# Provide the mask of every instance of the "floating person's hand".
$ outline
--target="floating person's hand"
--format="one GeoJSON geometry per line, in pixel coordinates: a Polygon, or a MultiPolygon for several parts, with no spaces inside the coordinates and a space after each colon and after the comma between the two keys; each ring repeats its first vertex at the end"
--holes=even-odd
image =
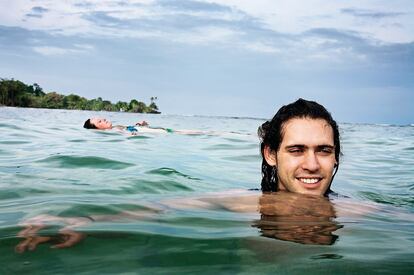
{"type": "Polygon", "coordinates": [[[15,248],[16,253],[22,253],[28,250],[33,252],[39,244],[50,242],[53,243],[52,248],[63,248],[70,247],[80,242],[86,237],[85,233],[75,231],[74,228],[85,225],[93,221],[87,217],[61,217],[49,215],[40,215],[24,221],[19,224],[25,228],[18,233],[17,236],[24,239],[15,248]],[[59,231],[57,235],[49,236],[43,236],[39,234],[39,231],[51,225],[55,225],[58,224],[62,224],[64,225],[59,231]]]}
{"type": "Polygon", "coordinates": [[[134,125],[139,126],[149,126],[149,124],[144,120],[140,122],[138,122],[134,125]]]}

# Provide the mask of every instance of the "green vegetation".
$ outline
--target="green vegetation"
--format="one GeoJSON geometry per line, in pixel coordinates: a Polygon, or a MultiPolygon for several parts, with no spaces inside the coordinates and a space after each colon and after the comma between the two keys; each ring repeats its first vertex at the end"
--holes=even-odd
{"type": "Polygon", "coordinates": [[[97,111],[103,110],[108,111],[118,111],[142,113],[160,113],[156,104],[157,97],[151,97],[151,102],[148,107],[145,103],[133,99],[129,103],[120,101],[113,105],[110,101],[104,100],[100,97],[96,99],[89,100],[76,94],[64,95],[54,92],[45,93],[41,87],[36,82],[32,85],[27,85],[20,81],[12,79],[11,80],[0,78],[0,105],[23,107],[41,108],[60,109],[92,110],[97,111]]]}

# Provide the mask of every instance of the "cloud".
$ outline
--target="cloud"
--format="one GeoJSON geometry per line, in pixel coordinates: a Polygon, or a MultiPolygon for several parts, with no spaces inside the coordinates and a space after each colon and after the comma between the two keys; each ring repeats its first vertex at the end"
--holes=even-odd
{"type": "Polygon", "coordinates": [[[42,18],[44,13],[48,12],[50,10],[48,9],[40,6],[36,6],[31,9],[31,13],[29,13],[25,15],[26,17],[37,18],[42,18]]]}
{"type": "Polygon", "coordinates": [[[237,31],[230,28],[222,27],[198,27],[200,28],[195,28],[189,32],[184,32],[180,34],[175,33],[174,35],[170,35],[166,34],[166,35],[170,40],[175,42],[196,45],[205,45],[213,43],[218,46],[228,45],[229,41],[236,41],[243,34],[237,31]]]}
{"type": "MultiPolygon", "coordinates": [[[[369,8],[360,9],[343,7],[336,2],[328,9],[324,6],[319,9],[312,8],[317,1],[313,0],[302,5],[292,5],[285,1],[258,0],[257,5],[237,0],[213,0],[209,1],[177,0],[142,0],[116,1],[96,0],[71,2],[49,1],[39,0],[37,6],[16,7],[12,13],[15,18],[8,21],[6,25],[12,25],[12,21],[23,29],[42,32],[50,37],[42,42],[30,46],[43,55],[59,55],[79,53],[79,48],[53,43],[53,37],[62,40],[64,36],[75,39],[114,39],[139,40],[164,43],[180,43],[188,45],[207,45],[217,48],[237,49],[267,55],[272,55],[279,60],[293,61],[297,60],[304,61],[317,58],[335,62],[363,62],[382,53],[385,44],[394,44],[397,39],[406,36],[405,32],[407,28],[403,21],[393,20],[393,22],[382,21],[378,24],[347,24],[351,19],[349,15],[364,18],[400,18],[403,13],[393,10],[386,12],[379,12],[369,8]],[[26,14],[27,23],[17,17],[20,10],[31,10],[30,14],[26,14]],[[297,25],[285,29],[277,26],[281,20],[297,25]],[[274,17],[279,20],[273,22],[274,17]]],[[[0,18],[6,14],[0,12],[0,18]]]]}
{"type": "Polygon", "coordinates": [[[33,50],[38,53],[45,56],[59,56],[71,54],[83,54],[94,49],[94,47],[90,45],[76,44],[71,48],[68,48],[52,46],[37,46],[33,47],[33,50]]]}
{"type": "Polygon", "coordinates": [[[42,18],[43,16],[40,14],[26,14],[26,17],[38,18],[42,18]]]}
{"type": "Polygon", "coordinates": [[[90,8],[95,6],[94,4],[90,2],[84,1],[85,2],[80,2],[72,4],[76,7],[85,8],[90,8]]]}
{"type": "Polygon", "coordinates": [[[128,24],[127,20],[122,20],[113,16],[110,15],[110,13],[101,11],[96,11],[98,12],[94,12],[83,15],[82,17],[87,20],[99,26],[108,27],[124,27],[128,26],[128,24]]]}
{"type": "Polygon", "coordinates": [[[184,0],[163,0],[156,2],[159,6],[171,9],[171,8],[176,10],[183,11],[193,11],[221,12],[232,12],[231,8],[227,6],[214,3],[198,1],[184,0]]]}
{"type": "Polygon", "coordinates": [[[344,4],[351,5],[357,2],[351,1],[345,3],[334,1],[328,5],[320,5],[320,0],[309,0],[300,5],[290,3],[286,0],[258,0],[254,2],[238,0],[147,0],[110,1],[106,0],[70,1],[54,1],[38,0],[35,8],[28,3],[18,2],[12,5],[10,12],[6,13],[0,2],[0,25],[17,26],[34,30],[42,30],[61,35],[101,36],[126,37],[153,37],[160,33],[179,34],[188,33],[193,34],[195,29],[218,28],[225,28],[237,31],[243,29],[243,32],[255,32],[271,30],[280,34],[295,34],[304,32],[310,29],[319,28],[351,30],[369,35],[377,39],[389,42],[412,42],[414,35],[412,28],[407,25],[407,15],[393,8],[400,5],[383,3],[377,8],[388,12],[379,11],[370,4],[364,4],[364,8],[347,8],[344,4]],[[378,19],[393,18],[393,22],[387,22],[387,28],[383,27],[384,22],[369,25],[352,21],[353,17],[378,19]],[[21,14],[25,10],[31,12],[21,14]]]}
{"type": "Polygon", "coordinates": [[[6,50],[6,49],[13,50],[17,50],[21,48],[31,44],[35,39],[44,39],[47,35],[40,31],[32,31],[22,28],[16,27],[12,27],[0,26],[0,47],[6,50]]]}
{"type": "Polygon", "coordinates": [[[203,3],[196,1],[184,1],[185,5],[180,1],[160,1],[155,5],[142,9],[126,9],[118,10],[86,12],[81,14],[81,18],[89,23],[88,32],[94,35],[99,35],[132,38],[153,38],[171,42],[193,44],[207,44],[215,42],[221,45],[228,43],[234,43],[234,37],[238,36],[242,33],[241,29],[245,27],[250,28],[254,20],[242,13],[220,5],[203,3]]]}
{"type": "Polygon", "coordinates": [[[342,13],[351,15],[357,17],[369,18],[374,19],[380,19],[393,17],[397,17],[403,15],[407,14],[406,13],[400,12],[382,12],[370,10],[363,9],[349,8],[340,9],[342,13]]]}
{"type": "Polygon", "coordinates": [[[48,9],[40,6],[36,6],[32,8],[32,12],[37,13],[44,13],[50,10],[48,9]]]}
{"type": "Polygon", "coordinates": [[[252,51],[261,53],[272,54],[278,54],[282,53],[282,50],[273,45],[271,45],[261,42],[252,42],[254,43],[249,43],[245,45],[245,48],[252,51]]]}

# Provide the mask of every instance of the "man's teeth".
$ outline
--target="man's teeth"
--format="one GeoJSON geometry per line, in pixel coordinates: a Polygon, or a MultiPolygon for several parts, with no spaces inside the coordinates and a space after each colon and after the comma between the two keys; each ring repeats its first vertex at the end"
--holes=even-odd
{"type": "Polygon", "coordinates": [[[320,180],[317,178],[311,178],[313,179],[307,178],[300,178],[300,181],[304,182],[302,183],[310,184],[314,184],[318,182],[320,180]]]}

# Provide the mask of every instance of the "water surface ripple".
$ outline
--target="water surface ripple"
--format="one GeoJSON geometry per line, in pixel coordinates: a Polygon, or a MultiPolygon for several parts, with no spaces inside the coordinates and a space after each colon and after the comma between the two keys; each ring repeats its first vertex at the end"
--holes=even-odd
{"type": "Polygon", "coordinates": [[[263,195],[258,191],[247,190],[260,188],[260,172],[261,160],[256,132],[263,120],[246,118],[133,114],[80,111],[12,108],[0,107],[0,252],[2,256],[0,274],[101,274],[213,273],[234,274],[268,273],[297,274],[412,274],[414,270],[414,153],[414,126],[354,124],[340,123],[343,156],[332,188],[341,195],[328,199],[288,194],[263,195]],[[194,129],[217,132],[220,134],[187,136],[176,134],[131,136],[112,131],[95,131],[81,128],[85,119],[95,116],[104,116],[118,124],[129,125],[144,119],[152,125],[177,129],[194,129]],[[63,229],[80,234],[80,241],[68,249],[51,249],[51,245],[61,243],[66,236],[63,229]],[[26,227],[22,222],[40,215],[43,220],[26,227]],[[23,242],[46,239],[47,243],[26,247],[23,242]],[[56,216],[63,219],[44,219],[56,216]]]}

